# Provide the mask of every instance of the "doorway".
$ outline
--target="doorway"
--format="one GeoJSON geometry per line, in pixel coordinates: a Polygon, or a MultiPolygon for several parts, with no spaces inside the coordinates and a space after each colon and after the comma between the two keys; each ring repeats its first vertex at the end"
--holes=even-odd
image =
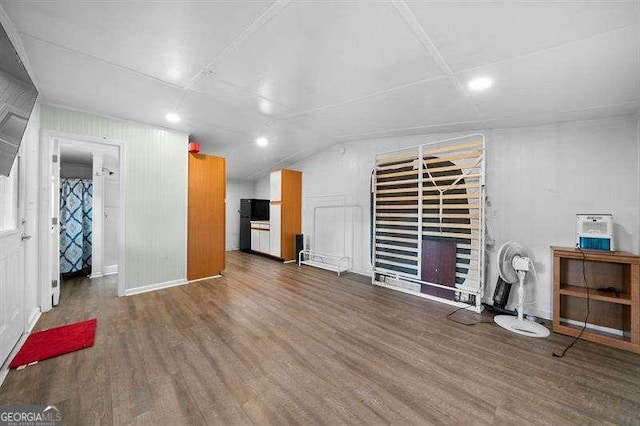
{"type": "Polygon", "coordinates": [[[94,201],[93,152],[76,148],[72,144],[61,142],[60,150],[59,209],[60,235],[60,253],[59,257],[61,280],[76,276],[92,276],[93,241],[93,231],[94,201]]]}
{"type": "Polygon", "coordinates": [[[51,278],[51,288],[45,284],[45,289],[50,295],[49,308],[64,302],[64,294],[77,294],[101,286],[100,294],[124,295],[124,213],[123,176],[124,152],[120,143],[73,135],[45,133],[44,140],[49,142],[46,147],[51,150],[47,183],[50,195],[47,210],[51,223],[49,240],[44,252],[51,265],[46,268],[51,278]]]}

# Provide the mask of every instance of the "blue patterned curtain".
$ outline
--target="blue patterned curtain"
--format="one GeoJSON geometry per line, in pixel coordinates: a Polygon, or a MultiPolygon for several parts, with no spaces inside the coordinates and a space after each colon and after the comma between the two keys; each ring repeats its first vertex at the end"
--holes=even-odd
{"type": "Polygon", "coordinates": [[[85,179],[69,179],[61,178],[60,184],[60,273],[66,273],[80,271],[91,266],[92,218],[92,181],[85,179]]]}

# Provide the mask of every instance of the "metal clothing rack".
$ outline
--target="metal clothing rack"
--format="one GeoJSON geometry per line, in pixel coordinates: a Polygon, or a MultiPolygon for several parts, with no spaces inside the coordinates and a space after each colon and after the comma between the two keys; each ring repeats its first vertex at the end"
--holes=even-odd
{"type": "Polygon", "coordinates": [[[314,252],[308,248],[300,252],[298,261],[300,265],[306,265],[336,272],[339,277],[342,273],[350,271],[352,267],[352,261],[350,257],[333,255],[314,252]]]}
{"type": "Polygon", "coordinates": [[[346,195],[324,195],[322,196],[315,196],[310,198],[342,198],[342,204],[331,204],[315,206],[313,217],[313,231],[312,248],[302,250],[298,256],[298,263],[301,265],[306,265],[336,272],[339,276],[343,273],[351,270],[353,265],[353,261],[352,257],[347,255],[347,237],[350,236],[353,242],[353,229],[351,229],[351,235],[348,235],[347,222],[347,209],[352,208],[360,208],[356,205],[346,205],[346,195]],[[317,249],[318,223],[317,217],[318,212],[323,209],[341,209],[343,214],[343,245],[341,254],[335,254],[323,253],[317,249]]]}

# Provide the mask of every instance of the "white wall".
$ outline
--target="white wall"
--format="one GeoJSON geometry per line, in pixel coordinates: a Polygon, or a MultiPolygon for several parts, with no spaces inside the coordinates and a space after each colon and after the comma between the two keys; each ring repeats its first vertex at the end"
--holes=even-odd
{"type": "Polygon", "coordinates": [[[259,199],[270,199],[270,175],[267,175],[261,179],[254,181],[254,198],[259,199]]]}
{"type": "Polygon", "coordinates": [[[93,179],[92,172],[92,164],[79,164],[66,161],[65,160],[63,155],[61,155],[60,170],[60,178],[74,178],[89,179],[93,179]]]}
{"type": "MultiPolygon", "coordinates": [[[[498,216],[489,218],[487,222],[497,243],[512,240],[520,241],[529,247],[535,260],[539,279],[539,296],[533,312],[549,319],[552,311],[552,286],[550,245],[575,246],[575,213],[597,212],[614,214],[617,249],[639,253],[639,224],[638,210],[640,203],[638,182],[639,168],[635,118],[623,118],[541,127],[493,131],[488,147],[487,174],[487,193],[492,205],[490,212],[498,216]]],[[[492,252],[490,257],[488,287],[492,292],[497,275],[492,252]]]]}
{"type": "Polygon", "coordinates": [[[247,198],[254,198],[254,181],[229,179],[228,178],[226,192],[226,251],[238,250],[239,246],[239,235],[240,219],[239,215],[240,203],[240,199],[247,198]]]}
{"type": "MultiPolygon", "coordinates": [[[[551,262],[550,245],[574,246],[575,242],[575,214],[585,212],[613,213],[616,224],[615,232],[619,249],[639,253],[640,218],[638,212],[640,204],[640,153],[637,116],[611,119],[489,131],[485,132],[487,139],[487,189],[488,203],[487,220],[489,239],[494,239],[497,246],[508,240],[520,241],[530,249],[538,271],[538,301],[527,310],[541,317],[550,318],[552,305],[551,262]]],[[[370,175],[376,153],[412,146],[446,138],[453,135],[429,135],[404,138],[361,141],[344,144],[345,152],[341,154],[340,146],[335,146],[288,167],[303,171],[303,233],[310,238],[313,231],[313,205],[320,195],[345,196],[351,204],[360,206],[361,213],[356,214],[353,227],[354,239],[352,246],[355,272],[370,275],[369,246],[369,189],[370,175]]],[[[488,273],[485,296],[491,297],[497,278],[495,267],[495,247],[488,247],[488,273]]],[[[260,197],[268,186],[269,176],[256,181],[256,196],[260,197]]],[[[333,229],[325,222],[320,232],[332,234],[335,239],[341,238],[342,229],[333,229]]],[[[306,246],[311,243],[305,238],[306,246]]]]}
{"type": "Polygon", "coordinates": [[[174,283],[186,281],[186,254],[187,152],[188,134],[136,123],[106,118],[87,113],[47,106],[43,106],[41,121],[43,129],[118,141],[124,143],[126,180],[124,189],[126,200],[125,211],[125,292],[130,293],[141,287],[174,283]]]}

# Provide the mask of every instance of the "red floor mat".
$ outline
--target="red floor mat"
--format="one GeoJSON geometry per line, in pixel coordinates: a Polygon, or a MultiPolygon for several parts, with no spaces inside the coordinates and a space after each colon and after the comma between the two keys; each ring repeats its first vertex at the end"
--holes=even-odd
{"type": "Polygon", "coordinates": [[[89,320],[49,329],[34,333],[29,336],[21,349],[11,362],[9,367],[13,368],[54,357],[67,353],[94,346],[96,326],[98,321],[94,318],[89,320]]]}

